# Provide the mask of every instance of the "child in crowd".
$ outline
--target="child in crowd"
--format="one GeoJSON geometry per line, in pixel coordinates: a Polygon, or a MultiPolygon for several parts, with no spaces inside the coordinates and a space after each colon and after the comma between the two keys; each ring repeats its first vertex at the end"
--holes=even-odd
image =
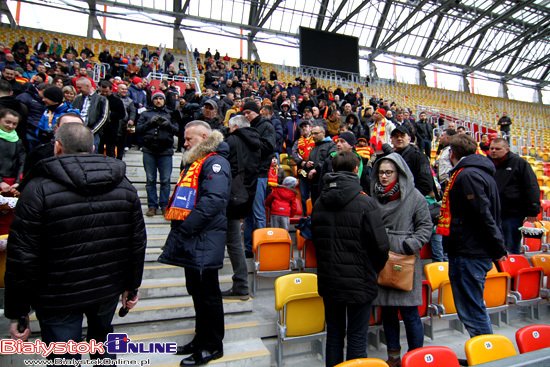
{"type": "Polygon", "coordinates": [[[283,180],[285,176],[285,173],[283,168],[279,167],[278,163],[278,159],[276,154],[273,154],[270,168],[268,178],[268,187],[271,188],[275,187],[283,183],[283,180]]]}
{"type": "Polygon", "coordinates": [[[374,153],[374,151],[371,147],[367,145],[367,139],[364,137],[360,137],[357,142],[356,151],[362,158],[371,159],[371,157],[374,153]]]}
{"type": "Polygon", "coordinates": [[[269,208],[271,219],[271,227],[278,228],[282,228],[288,231],[289,227],[289,218],[295,215],[297,208],[296,197],[297,193],[294,189],[297,184],[297,178],[290,176],[283,179],[283,184],[272,188],[272,193],[266,198],[265,203],[266,208],[269,208]]]}

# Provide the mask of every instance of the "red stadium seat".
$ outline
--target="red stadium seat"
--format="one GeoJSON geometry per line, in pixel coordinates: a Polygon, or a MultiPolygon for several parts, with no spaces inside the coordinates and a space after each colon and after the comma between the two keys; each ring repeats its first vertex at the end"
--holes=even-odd
{"type": "Polygon", "coordinates": [[[402,367],[459,367],[460,365],[457,356],[450,348],[442,346],[432,346],[426,347],[418,348],[407,353],[403,356],[402,363],[402,367]]]}
{"type": "Polygon", "coordinates": [[[530,325],[519,329],[516,333],[516,340],[519,350],[521,354],[545,348],[550,347],[550,325],[530,325]]]}

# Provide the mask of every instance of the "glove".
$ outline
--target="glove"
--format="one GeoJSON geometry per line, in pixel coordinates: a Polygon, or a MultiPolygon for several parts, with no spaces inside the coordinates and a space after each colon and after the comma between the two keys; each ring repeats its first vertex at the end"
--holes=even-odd
{"type": "Polygon", "coordinates": [[[170,125],[170,121],[164,118],[160,117],[158,122],[159,126],[164,127],[168,127],[170,125]]]}
{"type": "Polygon", "coordinates": [[[157,125],[158,124],[160,119],[161,119],[161,117],[157,115],[158,116],[154,116],[150,121],[149,124],[153,125],[157,125]]]}

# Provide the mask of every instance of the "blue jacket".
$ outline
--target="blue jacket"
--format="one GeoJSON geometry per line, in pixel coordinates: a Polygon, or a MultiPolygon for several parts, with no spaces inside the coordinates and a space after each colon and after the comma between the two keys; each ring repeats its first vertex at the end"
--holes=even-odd
{"type": "Polygon", "coordinates": [[[223,140],[223,135],[218,131],[213,131],[210,137],[196,145],[188,153],[184,171],[188,170],[193,162],[213,152],[218,153],[204,160],[199,177],[195,206],[184,221],[172,220],[171,229],[158,261],[162,263],[198,270],[222,268],[225,248],[227,223],[226,208],[228,203],[232,179],[230,166],[228,161],[229,153],[229,146],[223,140]]]}
{"type": "Polygon", "coordinates": [[[495,167],[491,160],[481,155],[474,154],[462,158],[448,175],[452,175],[455,171],[465,168],[457,175],[449,194],[449,199],[451,216],[450,231],[449,236],[443,236],[444,248],[450,257],[463,257],[495,260],[506,255],[505,242],[501,227],[501,209],[498,188],[493,176],[495,172],[495,167]]]}
{"type": "Polygon", "coordinates": [[[284,139],[287,143],[287,148],[289,144],[290,142],[292,147],[295,141],[299,139],[301,135],[300,132],[300,123],[302,122],[300,118],[296,117],[295,121],[291,119],[286,121],[286,122],[283,128],[284,139]]]}
{"type": "Polygon", "coordinates": [[[37,88],[33,85],[30,85],[25,92],[17,96],[16,99],[20,102],[27,106],[28,111],[27,116],[26,132],[30,135],[35,136],[38,126],[46,107],[42,99],[38,94],[37,88]]]}
{"type": "Polygon", "coordinates": [[[147,98],[146,94],[143,89],[136,88],[133,84],[128,88],[128,93],[130,98],[131,98],[137,110],[139,107],[140,109],[139,104],[142,104],[143,107],[146,107],[147,103],[147,98]]]}
{"type": "Polygon", "coordinates": [[[38,129],[36,131],[36,136],[38,136],[40,130],[46,131],[53,130],[56,125],[56,120],[62,115],[70,112],[80,114],[78,109],[73,109],[71,105],[66,102],[62,102],[53,112],[53,116],[51,120],[51,127],[50,124],[50,112],[47,108],[43,114],[38,125],[38,129]]]}

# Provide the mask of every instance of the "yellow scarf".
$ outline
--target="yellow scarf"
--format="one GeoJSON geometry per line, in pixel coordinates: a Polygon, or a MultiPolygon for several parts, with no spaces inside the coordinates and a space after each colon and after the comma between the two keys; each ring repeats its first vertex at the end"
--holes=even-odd
{"type": "Polygon", "coordinates": [[[457,176],[464,168],[462,168],[452,174],[445,190],[443,198],[440,212],[438,225],[435,233],[445,236],[449,236],[450,232],[451,215],[450,210],[449,193],[453,186],[457,176]]]}
{"type": "Polygon", "coordinates": [[[382,145],[383,141],[385,138],[385,124],[386,124],[385,120],[383,120],[380,127],[380,132],[378,132],[378,127],[379,127],[378,123],[375,123],[375,128],[374,126],[373,134],[369,142],[375,146],[377,150],[382,150],[382,145]],[[382,141],[381,141],[379,137],[382,137],[382,141]]]}
{"type": "Polygon", "coordinates": [[[180,220],[184,221],[195,206],[198,186],[199,177],[203,163],[209,157],[217,153],[211,153],[206,156],[192,163],[188,170],[181,173],[179,182],[176,186],[168,204],[167,210],[165,214],[165,220],[180,220]]]}
{"type": "Polygon", "coordinates": [[[366,146],[364,147],[357,147],[355,148],[357,153],[363,158],[370,159],[372,155],[373,153],[374,155],[374,151],[371,146],[366,146]]]}

